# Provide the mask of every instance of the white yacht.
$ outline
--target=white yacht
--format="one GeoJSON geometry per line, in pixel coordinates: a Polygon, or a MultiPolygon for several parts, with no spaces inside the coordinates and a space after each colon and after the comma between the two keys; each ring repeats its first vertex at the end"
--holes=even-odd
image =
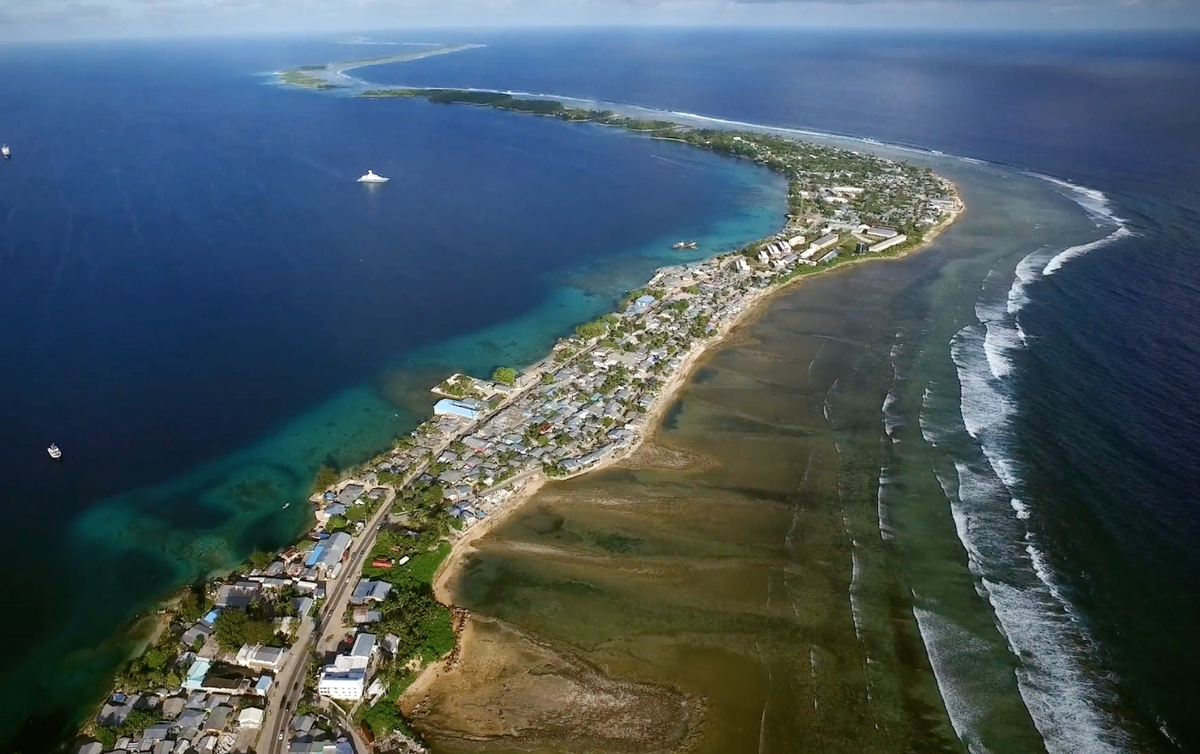
{"type": "Polygon", "coordinates": [[[388,178],[374,174],[372,170],[368,170],[367,174],[359,178],[357,182],[364,183],[383,183],[388,182],[388,178]]]}
{"type": "Polygon", "coordinates": [[[52,459],[58,460],[61,458],[62,454],[61,450],[59,449],[57,445],[52,443],[47,449],[48,453],[52,459]]]}
{"type": "Polygon", "coordinates": [[[9,159],[11,155],[11,151],[7,144],[2,145],[4,146],[0,146],[0,154],[5,160],[9,159]]]}

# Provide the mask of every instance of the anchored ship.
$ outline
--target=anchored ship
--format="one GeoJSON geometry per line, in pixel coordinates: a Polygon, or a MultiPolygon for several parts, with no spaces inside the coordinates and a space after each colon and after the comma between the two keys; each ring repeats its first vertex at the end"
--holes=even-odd
{"type": "Polygon", "coordinates": [[[11,151],[7,144],[0,146],[0,155],[6,160],[10,159],[11,155],[11,151]]]}
{"type": "Polygon", "coordinates": [[[372,170],[368,170],[367,174],[359,178],[357,182],[364,183],[384,183],[388,181],[388,178],[374,174],[372,170]]]}
{"type": "Polygon", "coordinates": [[[673,244],[672,248],[676,250],[691,249],[697,249],[697,242],[693,241],[681,241],[673,244]]]}
{"type": "Polygon", "coordinates": [[[48,453],[52,459],[57,460],[61,459],[62,453],[56,444],[52,443],[47,449],[48,453]]]}

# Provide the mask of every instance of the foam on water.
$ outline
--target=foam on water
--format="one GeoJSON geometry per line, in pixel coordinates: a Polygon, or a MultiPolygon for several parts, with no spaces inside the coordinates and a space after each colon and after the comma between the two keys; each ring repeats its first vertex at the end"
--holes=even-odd
{"type": "Polygon", "coordinates": [[[988,750],[976,737],[974,731],[978,730],[986,714],[986,707],[972,703],[974,692],[964,675],[948,673],[948,668],[966,653],[979,650],[980,641],[954,622],[930,610],[919,606],[920,598],[914,592],[913,597],[914,604],[913,613],[953,729],[958,737],[972,754],[985,754],[988,750]]]}
{"type": "MultiPolygon", "coordinates": [[[[1050,251],[1043,249],[1030,254],[1018,264],[1007,292],[1000,292],[1003,276],[994,269],[985,280],[974,311],[979,322],[962,328],[951,340],[950,351],[960,383],[959,412],[965,429],[980,449],[987,465],[955,460],[957,485],[939,475],[962,544],[968,556],[971,571],[980,578],[976,589],[991,604],[998,627],[1021,664],[1017,673],[1018,689],[1049,752],[1122,752],[1125,739],[1101,707],[1113,693],[1088,671],[1093,645],[1084,624],[1059,585],[1052,565],[1039,546],[1030,524],[1036,508],[1022,499],[1023,477],[1019,461],[1012,455],[1013,422],[1018,406],[1010,381],[1019,364],[1016,355],[1027,343],[1016,318],[1028,299],[1027,286],[1042,276],[1050,251]]],[[[935,445],[939,433],[924,431],[934,421],[926,418],[939,390],[930,385],[922,410],[922,427],[926,441],[935,445]]],[[[954,671],[934,669],[940,683],[954,671]]],[[[1080,194],[1099,208],[1097,196],[1080,194]]],[[[953,688],[942,688],[944,698],[953,688]]],[[[943,429],[941,439],[951,432],[943,429]]]]}
{"type": "Polygon", "coordinates": [[[1042,271],[1042,275],[1051,275],[1059,271],[1066,262],[1134,234],[1128,229],[1126,220],[1116,215],[1109,199],[1103,192],[1040,173],[1028,172],[1027,174],[1045,181],[1065,190],[1065,194],[1083,208],[1093,220],[1098,227],[1111,228],[1112,232],[1103,238],[1087,243],[1070,247],[1058,253],[1046,264],[1042,271]]]}
{"type": "Polygon", "coordinates": [[[890,488],[897,483],[897,479],[892,473],[890,468],[885,463],[880,469],[877,491],[877,504],[878,526],[881,539],[886,541],[894,538],[894,534],[890,519],[890,514],[887,500],[890,493],[890,488]]]}

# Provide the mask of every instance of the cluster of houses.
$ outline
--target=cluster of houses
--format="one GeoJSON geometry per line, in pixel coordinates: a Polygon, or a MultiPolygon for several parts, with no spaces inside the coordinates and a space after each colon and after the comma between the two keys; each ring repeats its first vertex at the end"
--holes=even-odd
{"type": "Polygon", "coordinates": [[[455,374],[445,383],[463,386],[473,397],[450,397],[440,387],[433,390],[446,396],[434,406],[434,418],[412,433],[412,442],[385,460],[377,470],[401,475],[428,459],[433,462],[426,480],[441,484],[449,513],[467,525],[484,518],[512,494],[506,483],[544,471],[556,476],[582,472],[634,443],[641,434],[645,418],[663,381],[677,370],[696,341],[714,332],[739,314],[748,291],[767,287],[800,265],[820,265],[836,260],[844,243],[853,238],[860,253],[876,253],[906,242],[908,236],[893,229],[846,221],[853,216],[853,201],[869,190],[858,186],[831,186],[825,193],[846,198],[840,219],[812,218],[807,226],[793,223],[789,230],[761,245],[755,259],[739,255],[661,269],[643,292],[631,301],[609,326],[609,335],[586,340],[577,337],[560,345],[556,352],[578,352],[558,365],[542,365],[522,376],[517,385],[518,397],[489,415],[495,394],[510,399],[514,389],[455,374]]]}
{"type": "MultiPolygon", "coordinates": [[[[140,732],[118,738],[110,751],[127,752],[148,752],[152,754],[224,754],[236,749],[244,751],[253,744],[263,722],[264,712],[261,706],[246,704],[234,694],[201,690],[180,693],[165,691],[160,692],[128,695],[114,694],[98,713],[98,724],[106,726],[119,726],[136,710],[152,711],[161,721],[140,732]]],[[[83,745],[79,750],[80,754],[102,754],[105,750],[101,742],[93,741],[83,745]]]]}
{"type": "MultiPolygon", "coordinates": [[[[827,160],[825,173],[801,167],[801,152],[777,153],[782,147],[766,139],[754,142],[758,161],[788,164],[795,193],[818,204],[822,212],[793,215],[788,229],[758,246],[756,255],[735,254],[661,269],[644,290],[614,316],[603,320],[603,334],[564,339],[550,358],[508,386],[456,375],[434,391],[440,394],[433,416],[360,480],[345,482],[315,499],[316,527],[311,550],[289,549],[264,568],[217,587],[212,610],[183,631],[183,650],[173,665],[185,671],[180,688],[127,697],[116,693],[98,716],[100,725],[118,725],[135,709],[153,709],[163,722],[117,741],[117,750],[172,754],[228,752],[259,731],[263,715],[256,701],[267,695],[287,658],[287,649],[253,644],[222,654],[213,638],[215,623],[223,610],[243,610],[257,600],[290,600],[296,615],[276,618],[276,634],[291,638],[300,622],[325,595],[327,582],[341,578],[353,536],[364,533],[361,520],[348,531],[326,531],[331,520],[346,519],[353,507],[384,498],[390,490],[377,482],[384,474],[403,479],[423,468],[420,479],[440,484],[447,513],[466,526],[483,519],[514,496],[518,484],[542,474],[564,476],[582,472],[631,447],[642,434],[656,395],[701,342],[733,321],[754,291],[769,288],[796,269],[833,262],[850,241],[857,253],[878,253],[907,242],[905,233],[861,220],[885,218],[899,227],[922,226],[962,208],[950,185],[935,176],[903,164],[859,155],[843,170],[827,160]],[[854,186],[836,182],[854,178],[854,186]]],[[[345,703],[376,699],[386,691],[378,679],[371,683],[371,670],[380,652],[394,656],[399,639],[386,634],[378,647],[375,634],[363,631],[319,673],[317,693],[345,703]]],[[[351,597],[350,620],[360,628],[382,620],[378,608],[392,587],[386,582],[359,579],[351,597]]],[[[290,752],[344,754],[349,743],[293,734],[290,752]]],[[[379,558],[372,566],[393,568],[394,561],[379,558]]],[[[97,742],[84,754],[101,754],[97,742]]]]}

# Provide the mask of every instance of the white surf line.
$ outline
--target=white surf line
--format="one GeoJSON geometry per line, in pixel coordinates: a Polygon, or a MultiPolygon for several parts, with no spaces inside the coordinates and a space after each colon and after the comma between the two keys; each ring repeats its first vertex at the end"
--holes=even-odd
{"type": "Polygon", "coordinates": [[[1042,275],[1048,276],[1056,273],[1069,261],[1121,239],[1135,235],[1128,227],[1127,220],[1115,214],[1109,197],[1101,191],[1052,176],[1032,171],[1021,171],[1026,175],[1048,182],[1063,190],[1063,195],[1075,202],[1085,210],[1098,227],[1110,226],[1114,230],[1105,237],[1092,242],[1070,247],[1056,254],[1042,269],[1042,275]]]}
{"type": "Polygon", "coordinates": [[[764,704],[760,718],[759,743],[758,749],[759,754],[763,754],[765,750],[766,736],[766,718],[769,706],[772,683],[772,676],[770,665],[764,660],[759,641],[756,639],[755,644],[759,659],[767,675],[767,687],[764,704]]]}

